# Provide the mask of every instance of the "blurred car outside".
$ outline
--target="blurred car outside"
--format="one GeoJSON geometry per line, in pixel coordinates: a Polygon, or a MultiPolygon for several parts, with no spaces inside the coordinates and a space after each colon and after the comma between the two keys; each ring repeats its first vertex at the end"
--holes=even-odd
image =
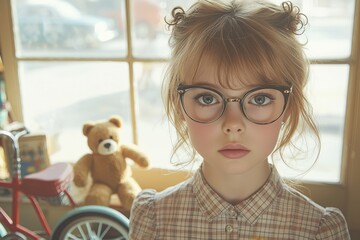
{"type": "MultiPolygon", "coordinates": [[[[132,18],[133,31],[136,38],[155,38],[158,33],[162,30],[163,23],[164,13],[161,1],[153,0],[131,0],[130,3],[132,18]]],[[[125,1],[110,1],[106,4],[102,4],[101,1],[93,1],[93,11],[98,15],[111,18],[116,22],[118,28],[123,35],[126,31],[126,26],[125,1]]]]}
{"type": "Polygon", "coordinates": [[[163,16],[162,9],[157,1],[151,0],[134,0],[134,6],[135,31],[136,37],[141,38],[147,37],[154,38],[157,32],[161,31],[161,27],[163,22],[163,16]]]}
{"type": "Polygon", "coordinates": [[[16,12],[18,28],[17,31],[22,47],[29,48],[64,48],[77,49],[98,47],[100,43],[108,41],[117,37],[119,33],[113,20],[109,18],[88,15],[83,13],[73,5],[68,2],[60,0],[28,0],[26,1],[17,1],[16,12]]]}

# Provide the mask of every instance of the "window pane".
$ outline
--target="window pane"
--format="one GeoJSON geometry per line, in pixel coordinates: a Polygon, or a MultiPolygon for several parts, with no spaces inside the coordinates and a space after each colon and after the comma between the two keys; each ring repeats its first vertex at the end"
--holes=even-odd
{"type": "Polygon", "coordinates": [[[17,57],[50,57],[54,56],[59,57],[118,57],[125,56],[127,52],[127,45],[125,41],[125,9],[124,0],[93,1],[83,0],[72,1],[60,0],[13,0],[14,29],[17,46],[17,57]]]}
{"type": "MultiPolygon", "coordinates": [[[[345,0],[341,1],[335,0],[320,0],[316,1],[294,0],[294,4],[300,7],[301,11],[307,15],[310,24],[307,26],[306,34],[300,37],[302,42],[308,42],[306,48],[307,55],[312,59],[343,58],[348,58],[350,54],[353,26],[355,0],[345,0]]],[[[169,56],[168,39],[169,34],[165,26],[163,16],[169,16],[173,7],[182,5],[185,9],[191,5],[194,1],[190,0],[184,1],[161,0],[157,1],[153,0],[134,0],[132,6],[133,12],[133,30],[134,34],[133,41],[134,55],[138,57],[148,57],[152,58],[169,56]],[[151,18],[149,13],[151,12],[151,18]]],[[[281,4],[283,0],[270,0],[277,4],[281,4]]]]}
{"type": "Polygon", "coordinates": [[[144,58],[166,58],[169,56],[170,52],[168,44],[169,32],[167,31],[164,19],[165,16],[170,17],[171,10],[176,6],[181,6],[186,9],[195,0],[132,0],[131,3],[133,29],[132,27],[133,39],[133,52],[134,56],[144,58]]]}
{"type": "MultiPolygon", "coordinates": [[[[347,58],[350,56],[353,27],[355,0],[311,0],[313,1],[305,0],[294,0],[293,3],[300,8],[303,13],[308,17],[309,23],[305,35],[300,37],[302,42],[307,42],[306,48],[308,56],[312,59],[324,59],[347,58]]],[[[280,4],[283,0],[272,0],[272,1],[280,4]]]]}
{"type": "Polygon", "coordinates": [[[124,121],[124,125],[122,128],[122,134],[124,142],[132,142],[132,127],[131,123],[128,70],[127,63],[95,62],[86,63],[80,62],[57,62],[51,63],[37,62],[27,63],[20,63],[20,79],[24,119],[25,124],[31,131],[35,132],[39,131],[48,134],[49,141],[55,146],[55,154],[50,157],[51,161],[75,161],[88,150],[86,139],[82,134],[82,127],[85,122],[106,119],[108,119],[111,115],[116,114],[122,117],[124,121]]]}
{"type": "MultiPolygon", "coordinates": [[[[161,86],[163,79],[163,75],[166,65],[163,63],[136,63],[134,66],[138,100],[139,106],[137,115],[138,133],[138,142],[140,147],[151,157],[152,165],[154,167],[169,169],[180,169],[172,163],[189,160],[189,154],[187,149],[179,149],[173,157],[172,155],[172,151],[176,138],[175,130],[165,114],[161,93],[161,86]]],[[[185,169],[195,169],[200,165],[201,161],[200,156],[197,156],[196,161],[193,165],[181,166],[185,169]]]]}
{"type": "MultiPolygon", "coordinates": [[[[315,181],[339,182],[340,180],[343,140],[343,133],[345,118],[349,65],[312,65],[311,70],[310,81],[308,87],[309,94],[308,99],[313,106],[315,117],[320,129],[321,139],[321,152],[318,160],[310,172],[301,179],[315,181]]],[[[284,176],[295,177],[304,170],[308,169],[312,164],[313,156],[309,154],[306,159],[293,162],[289,164],[301,171],[294,171],[281,164],[281,172],[284,176]]],[[[314,142],[308,137],[309,144],[309,150],[312,150],[314,146],[310,145],[314,142]]],[[[300,141],[298,146],[303,146],[300,141]]]]}
{"type": "MultiPolygon", "coordinates": [[[[165,64],[159,63],[136,63],[134,66],[138,100],[139,106],[137,116],[138,122],[138,139],[139,145],[143,150],[149,154],[152,160],[152,165],[156,167],[167,168],[173,168],[170,163],[171,152],[172,148],[171,139],[169,132],[169,124],[165,113],[161,95],[161,86],[165,64]]],[[[170,128],[173,133],[174,131],[172,125],[170,128]]]]}

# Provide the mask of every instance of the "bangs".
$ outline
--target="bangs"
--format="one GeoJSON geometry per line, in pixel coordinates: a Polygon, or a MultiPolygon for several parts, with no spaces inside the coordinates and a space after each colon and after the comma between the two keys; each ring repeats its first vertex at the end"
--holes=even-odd
{"type": "Polygon", "coordinates": [[[274,45],[255,32],[252,32],[246,29],[242,32],[229,29],[227,32],[221,32],[222,35],[213,37],[206,45],[207,47],[204,51],[203,57],[208,58],[218,75],[219,82],[223,87],[232,88],[238,88],[239,86],[264,85],[271,84],[269,85],[286,84],[286,78],[283,74],[283,64],[278,49],[274,50],[274,45]]]}
{"type": "Polygon", "coordinates": [[[189,46],[183,48],[186,58],[184,60],[186,76],[187,81],[192,80],[202,62],[211,63],[217,73],[220,85],[226,88],[237,88],[252,85],[290,85],[292,81],[291,70],[294,66],[291,59],[294,55],[298,55],[292,46],[287,43],[289,39],[285,36],[281,34],[274,35],[274,30],[261,24],[256,24],[250,19],[241,18],[230,15],[220,18],[216,17],[213,23],[198,29],[197,39],[192,38],[189,46]]]}

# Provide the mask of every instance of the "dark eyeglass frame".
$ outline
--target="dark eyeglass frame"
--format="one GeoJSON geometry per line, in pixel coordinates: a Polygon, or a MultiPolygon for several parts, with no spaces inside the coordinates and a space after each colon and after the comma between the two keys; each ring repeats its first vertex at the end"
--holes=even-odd
{"type": "Polygon", "coordinates": [[[211,123],[216,121],[223,116],[228,102],[239,102],[241,110],[246,119],[256,124],[261,125],[265,125],[270,124],[274,122],[280,118],[283,114],[286,108],[288,102],[289,96],[292,92],[292,87],[280,85],[261,85],[251,89],[243,94],[240,98],[227,98],[219,91],[210,87],[205,86],[201,85],[192,85],[178,84],[177,91],[180,96],[181,105],[184,111],[189,118],[196,122],[206,124],[211,123]],[[272,89],[277,90],[283,94],[284,98],[284,106],[280,115],[274,120],[270,122],[263,123],[250,120],[246,114],[244,107],[244,100],[249,94],[262,89],[272,89]],[[184,106],[183,99],[185,93],[189,90],[194,88],[201,88],[209,90],[214,92],[221,96],[223,103],[221,114],[215,119],[210,121],[202,122],[204,121],[199,121],[191,117],[187,112],[184,106]]]}

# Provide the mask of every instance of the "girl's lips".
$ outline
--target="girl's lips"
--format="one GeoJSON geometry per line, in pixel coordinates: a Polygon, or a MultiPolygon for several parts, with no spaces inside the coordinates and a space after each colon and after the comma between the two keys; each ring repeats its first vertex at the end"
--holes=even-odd
{"type": "Polygon", "coordinates": [[[227,145],[218,151],[220,154],[227,158],[234,159],[241,158],[248,154],[251,151],[246,148],[242,146],[238,145],[227,145]]]}

